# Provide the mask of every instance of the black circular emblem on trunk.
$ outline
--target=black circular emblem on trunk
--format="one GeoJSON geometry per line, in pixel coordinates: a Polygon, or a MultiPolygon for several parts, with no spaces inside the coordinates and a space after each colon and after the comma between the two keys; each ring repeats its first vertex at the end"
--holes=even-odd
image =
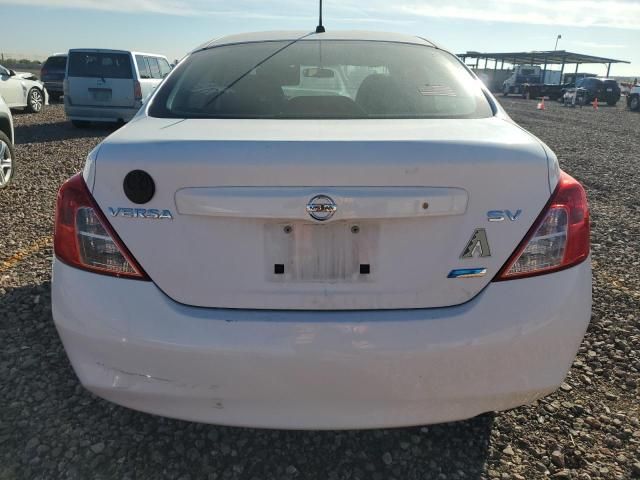
{"type": "Polygon", "coordinates": [[[125,176],[123,184],[124,193],[129,200],[137,204],[143,204],[149,202],[155,194],[155,185],[153,180],[147,172],[140,170],[133,170],[125,176]]]}

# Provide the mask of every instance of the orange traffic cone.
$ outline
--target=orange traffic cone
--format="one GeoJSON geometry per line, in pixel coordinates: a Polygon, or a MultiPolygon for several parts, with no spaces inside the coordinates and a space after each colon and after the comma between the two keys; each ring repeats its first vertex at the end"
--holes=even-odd
{"type": "Polygon", "coordinates": [[[598,105],[598,101],[597,96],[593,102],[593,109],[597,111],[599,109],[598,105]]]}
{"type": "Polygon", "coordinates": [[[544,97],[543,96],[541,100],[537,105],[537,109],[539,110],[543,110],[544,112],[545,108],[544,97]]]}

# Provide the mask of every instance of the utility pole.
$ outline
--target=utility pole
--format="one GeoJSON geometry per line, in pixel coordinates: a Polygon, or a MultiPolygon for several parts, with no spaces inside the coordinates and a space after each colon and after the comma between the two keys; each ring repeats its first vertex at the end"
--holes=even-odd
{"type": "Polygon", "coordinates": [[[561,34],[558,34],[556,40],[555,44],[554,51],[557,50],[558,41],[562,38],[561,34]]]}

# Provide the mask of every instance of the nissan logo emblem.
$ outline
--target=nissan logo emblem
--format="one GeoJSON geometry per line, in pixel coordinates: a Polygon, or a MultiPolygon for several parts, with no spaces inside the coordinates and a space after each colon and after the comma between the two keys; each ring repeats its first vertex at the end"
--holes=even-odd
{"type": "Polygon", "coordinates": [[[320,221],[324,221],[329,219],[333,216],[337,209],[336,203],[328,195],[316,195],[306,204],[306,210],[313,219],[320,221]]]}

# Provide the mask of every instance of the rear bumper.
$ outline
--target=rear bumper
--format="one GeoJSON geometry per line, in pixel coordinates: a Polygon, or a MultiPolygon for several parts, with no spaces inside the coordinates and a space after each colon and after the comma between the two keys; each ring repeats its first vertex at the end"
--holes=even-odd
{"type": "Polygon", "coordinates": [[[379,311],[262,311],[194,308],[173,302],[152,283],[118,279],[84,272],[54,261],[53,318],[70,360],[82,384],[100,397],[131,408],[161,415],[209,423],[276,428],[365,428],[416,425],[464,419],[489,411],[513,408],[550,393],[559,386],[571,364],[591,316],[591,269],[589,261],[558,273],[514,281],[492,283],[472,301],[452,308],[379,311]]]}
{"type": "Polygon", "coordinates": [[[67,117],[71,120],[102,122],[115,122],[122,121],[127,122],[131,120],[139,110],[139,107],[119,107],[97,106],[80,106],[70,105],[65,98],[65,112],[67,117]]]}
{"type": "Polygon", "coordinates": [[[615,93],[611,94],[608,94],[604,97],[606,102],[609,102],[614,103],[619,101],[621,97],[621,94],[619,93],[615,93]]]}
{"type": "Polygon", "coordinates": [[[43,81],[44,85],[47,90],[50,94],[63,94],[63,82],[61,81],[43,81]]]}

